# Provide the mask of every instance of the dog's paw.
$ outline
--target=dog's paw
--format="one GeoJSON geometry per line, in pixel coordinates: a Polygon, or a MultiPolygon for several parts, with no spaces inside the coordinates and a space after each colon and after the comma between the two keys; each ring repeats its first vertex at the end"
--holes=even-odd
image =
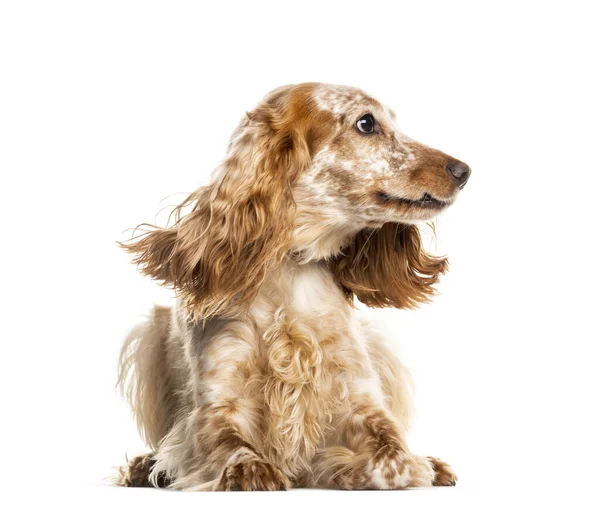
{"type": "Polygon", "coordinates": [[[451,467],[446,463],[437,458],[431,457],[426,458],[431,464],[433,468],[435,476],[433,482],[433,486],[452,486],[456,485],[457,477],[451,467]]]}
{"type": "Polygon", "coordinates": [[[162,472],[158,473],[152,481],[152,470],[155,464],[155,461],[150,454],[146,455],[138,456],[129,461],[127,465],[119,468],[119,476],[117,481],[117,485],[129,487],[150,487],[165,488],[169,486],[169,481],[162,472]]]}
{"type": "Polygon", "coordinates": [[[434,472],[432,464],[423,458],[415,457],[392,445],[387,445],[378,451],[375,457],[368,463],[367,468],[369,474],[370,484],[370,488],[389,490],[431,486],[434,479],[434,472]]]}
{"type": "Polygon", "coordinates": [[[220,479],[217,490],[222,491],[275,491],[288,489],[290,484],[289,481],[279,468],[268,462],[256,456],[246,456],[232,459],[225,468],[220,479]]]}
{"type": "Polygon", "coordinates": [[[386,445],[379,450],[373,459],[370,460],[367,466],[371,488],[382,489],[392,489],[407,488],[411,478],[410,473],[411,467],[410,456],[401,450],[392,445],[386,445]]]}

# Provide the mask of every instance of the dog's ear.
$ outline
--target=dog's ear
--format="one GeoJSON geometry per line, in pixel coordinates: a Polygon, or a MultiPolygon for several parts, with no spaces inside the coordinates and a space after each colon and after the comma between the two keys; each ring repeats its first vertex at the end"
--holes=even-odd
{"type": "Polygon", "coordinates": [[[144,273],[175,288],[195,318],[238,315],[256,295],[268,272],[277,266],[285,256],[289,246],[295,211],[291,184],[310,162],[309,145],[295,123],[303,121],[294,111],[288,91],[282,90],[273,94],[245,118],[233,134],[226,159],[217,172],[215,182],[196,191],[177,208],[173,226],[162,229],[152,228],[124,245],[144,273]]]}
{"type": "Polygon", "coordinates": [[[363,303],[372,307],[414,308],[420,303],[428,301],[435,292],[434,286],[438,281],[440,274],[445,273],[448,264],[446,258],[432,256],[423,249],[420,231],[417,226],[389,223],[378,229],[366,229],[359,232],[352,244],[345,248],[344,252],[328,263],[331,270],[350,300],[355,296],[363,303]]]}

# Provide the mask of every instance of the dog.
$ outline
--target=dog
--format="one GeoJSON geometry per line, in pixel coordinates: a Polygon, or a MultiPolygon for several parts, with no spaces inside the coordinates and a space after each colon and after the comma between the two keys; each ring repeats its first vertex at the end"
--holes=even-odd
{"type": "Polygon", "coordinates": [[[119,383],[132,408],[140,431],[152,452],[129,461],[119,472],[120,486],[152,486],[186,490],[283,490],[297,486],[345,489],[398,489],[456,484],[456,474],[442,460],[412,454],[405,441],[412,411],[409,375],[377,329],[360,318],[355,299],[370,307],[412,308],[430,299],[440,275],[447,271],[447,258],[433,256],[423,249],[419,226],[450,206],[469,179],[470,169],[465,163],[413,140],[398,131],[394,112],[357,88],[307,82],[276,89],[244,117],[233,133],[226,156],[209,185],[197,189],[175,209],[167,228],[148,226],[122,245],[144,274],[177,291],[175,307],[156,306],[147,322],[131,330],[121,351],[119,383]]]}

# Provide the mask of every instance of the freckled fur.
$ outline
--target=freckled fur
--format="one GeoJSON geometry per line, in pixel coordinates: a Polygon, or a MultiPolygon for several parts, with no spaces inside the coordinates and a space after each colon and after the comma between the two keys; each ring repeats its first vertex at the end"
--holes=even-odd
{"type": "Polygon", "coordinates": [[[456,477],[448,465],[434,458],[413,455],[405,442],[412,414],[410,378],[386,341],[352,306],[355,298],[370,306],[409,308],[429,299],[448,262],[423,251],[417,222],[431,219],[440,211],[413,203],[427,193],[450,205],[459,190],[444,169],[452,158],[408,138],[396,128],[394,113],[358,89],[314,83],[278,88],[243,118],[233,134],[225,160],[216,171],[212,183],[195,191],[177,208],[168,227],[147,226],[123,246],[145,274],[176,290],[178,298],[174,308],[156,307],[147,322],[133,330],[122,348],[119,380],[151,453],[134,459],[121,469],[121,486],[157,486],[183,490],[274,490],[310,486],[346,489],[391,489],[454,484],[456,477]],[[378,134],[364,137],[353,126],[364,113],[375,115],[378,134]]]}

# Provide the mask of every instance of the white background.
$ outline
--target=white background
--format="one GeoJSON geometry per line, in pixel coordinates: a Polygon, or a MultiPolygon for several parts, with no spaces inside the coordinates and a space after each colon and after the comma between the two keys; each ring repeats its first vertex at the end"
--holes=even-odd
{"type": "Polygon", "coordinates": [[[593,2],[500,2],[315,2],[104,2],[2,2],[0,9],[0,123],[2,326],[1,346],[2,460],[2,512],[13,515],[3,523],[53,521],[65,523],[222,523],[246,521],[276,523],[496,523],[535,523],[553,520],[598,524],[598,415],[598,295],[598,207],[600,170],[599,37],[593,2]],[[140,276],[114,242],[127,238],[126,229],[155,218],[157,212],[208,180],[239,118],[271,88],[306,80],[358,85],[397,111],[401,128],[408,134],[471,164],[473,175],[457,204],[439,219],[437,252],[449,254],[452,265],[435,302],[414,312],[378,311],[371,313],[387,325],[416,379],[418,416],[410,442],[414,452],[439,456],[452,464],[460,477],[457,487],[398,492],[293,491],[285,494],[186,494],[146,489],[119,489],[102,485],[112,468],[143,449],[128,410],[114,391],[117,354],[123,334],[156,302],[169,303],[172,294],[140,276]]]}

